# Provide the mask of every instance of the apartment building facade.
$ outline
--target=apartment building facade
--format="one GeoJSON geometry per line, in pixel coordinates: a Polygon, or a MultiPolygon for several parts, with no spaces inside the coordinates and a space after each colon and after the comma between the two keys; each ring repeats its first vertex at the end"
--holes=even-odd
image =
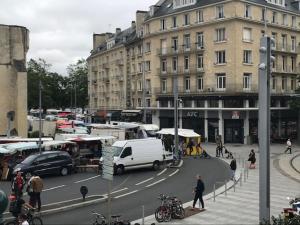
{"type": "Polygon", "coordinates": [[[139,43],[142,43],[142,79],[141,84],[143,96],[132,108],[145,109],[152,114],[152,123],[159,124],[161,128],[174,126],[174,105],[173,96],[174,78],[177,77],[179,94],[179,121],[180,127],[193,129],[208,141],[214,142],[216,135],[221,135],[225,143],[248,143],[252,141],[257,141],[258,115],[258,72],[260,39],[264,34],[275,38],[275,44],[272,48],[272,54],[275,58],[272,68],[271,88],[272,92],[271,109],[271,134],[273,139],[296,137],[297,127],[297,113],[289,109],[289,100],[298,86],[297,77],[299,73],[299,66],[300,14],[298,1],[270,0],[229,0],[225,1],[173,0],[164,0],[151,7],[143,22],[143,33],[139,43]]]}

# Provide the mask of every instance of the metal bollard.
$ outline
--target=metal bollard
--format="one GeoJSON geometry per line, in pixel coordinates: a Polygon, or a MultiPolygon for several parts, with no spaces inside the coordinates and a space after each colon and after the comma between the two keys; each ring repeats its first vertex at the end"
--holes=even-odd
{"type": "Polygon", "coordinates": [[[144,205],[142,205],[142,225],[144,225],[145,220],[144,222],[145,216],[145,212],[144,214],[145,209],[144,211],[144,205]]]}
{"type": "Polygon", "coordinates": [[[227,196],[227,180],[225,180],[225,196],[227,196]]]}
{"type": "Polygon", "coordinates": [[[240,186],[242,186],[242,181],[243,175],[244,174],[240,173],[240,186]]]}
{"type": "Polygon", "coordinates": [[[243,157],[242,160],[242,168],[245,168],[245,161],[243,157]]]}
{"type": "Polygon", "coordinates": [[[241,164],[241,158],[239,154],[238,163],[240,166],[241,164]]]}
{"type": "Polygon", "coordinates": [[[247,180],[249,176],[249,168],[247,166],[247,180]]]}
{"type": "Polygon", "coordinates": [[[234,182],[233,187],[235,193],[235,191],[236,181],[234,179],[234,182]]]}
{"type": "Polygon", "coordinates": [[[214,183],[213,189],[213,193],[214,203],[216,198],[215,189],[216,188],[215,185],[214,183]]]}
{"type": "Polygon", "coordinates": [[[244,171],[244,182],[246,182],[246,168],[244,171]]]}

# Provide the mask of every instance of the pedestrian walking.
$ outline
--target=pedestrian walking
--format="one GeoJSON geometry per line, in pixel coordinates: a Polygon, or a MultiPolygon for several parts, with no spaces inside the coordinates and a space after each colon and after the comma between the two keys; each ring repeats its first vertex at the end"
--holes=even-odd
{"type": "Polygon", "coordinates": [[[16,176],[13,180],[12,185],[12,191],[17,197],[17,198],[22,196],[23,194],[23,190],[25,183],[25,181],[23,177],[22,178],[22,173],[19,171],[16,176]]]}
{"type": "Polygon", "coordinates": [[[42,210],[41,209],[41,197],[40,197],[43,187],[43,180],[38,176],[32,176],[29,181],[29,183],[32,187],[33,195],[33,205],[30,206],[35,207],[37,202],[38,207],[38,211],[42,210]]]}
{"type": "Polygon", "coordinates": [[[205,189],[205,186],[202,180],[200,175],[198,175],[196,176],[197,182],[197,186],[195,187],[193,192],[195,195],[193,203],[193,210],[195,207],[195,205],[198,199],[199,199],[199,202],[200,200],[199,207],[201,202],[202,209],[204,209],[203,193],[205,189]]]}
{"type": "Polygon", "coordinates": [[[236,159],[232,159],[230,164],[231,172],[231,180],[236,181],[235,176],[235,174],[237,167],[236,159]]]}
{"type": "Polygon", "coordinates": [[[190,139],[188,143],[187,149],[188,147],[189,151],[189,155],[191,156],[193,151],[194,143],[192,139],[190,139]]]}
{"type": "Polygon", "coordinates": [[[249,169],[255,169],[255,165],[256,159],[254,150],[253,148],[250,152],[248,160],[249,162],[250,160],[250,164],[249,169]]]}
{"type": "Polygon", "coordinates": [[[287,147],[284,153],[287,153],[288,150],[291,155],[292,151],[291,153],[292,149],[292,144],[290,139],[288,139],[286,143],[287,145],[287,147]]]}

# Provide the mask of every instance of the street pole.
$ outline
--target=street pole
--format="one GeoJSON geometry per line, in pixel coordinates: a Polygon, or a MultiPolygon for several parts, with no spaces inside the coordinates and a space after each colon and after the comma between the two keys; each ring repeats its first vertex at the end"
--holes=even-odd
{"type": "Polygon", "coordinates": [[[39,81],[39,146],[38,144],[39,150],[39,154],[41,154],[41,145],[42,143],[41,144],[42,139],[41,141],[42,135],[42,83],[40,79],[39,81]]]}
{"type": "Polygon", "coordinates": [[[259,167],[259,218],[260,222],[270,221],[270,153],[270,89],[271,63],[271,38],[265,36],[260,39],[260,53],[259,76],[259,128],[259,150],[260,154],[259,167]]]}
{"type": "Polygon", "coordinates": [[[74,96],[74,102],[75,114],[75,118],[76,120],[76,115],[77,101],[77,93],[76,80],[74,82],[74,93],[75,91],[74,96]]]}
{"type": "Polygon", "coordinates": [[[145,69],[145,65],[144,48],[144,39],[142,42],[142,62],[143,68],[142,66],[143,72],[142,74],[143,78],[142,76],[143,82],[143,91],[142,95],[143,93],[142,99],[143,97],[143,121],[146,125],[147,121],[147,120],[146,116],[147,118],[146,105],[146,86],[145,69]]]}
{"type": "Polygon", "coordinates": [[[112,182],[110,179],[108,182],[108,225],[112,224],[111,223],[111,192],[112,182]]]}
{"type": "Polygon", "coordinates": [[[175,132],[174,139],[175,150],[174,154],[176,157],[177,160],[179,155],[178,152],[178,143],[179,145],[178,136],[178,66],[176,69],[176,73],[174,77],[174,82],[173,86],[174,92],[174,126],[175,132]]]}

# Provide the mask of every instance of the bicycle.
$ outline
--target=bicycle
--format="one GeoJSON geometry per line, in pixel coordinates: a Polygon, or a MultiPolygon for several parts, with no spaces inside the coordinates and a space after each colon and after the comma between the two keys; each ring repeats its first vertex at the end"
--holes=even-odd
{"type": "MultiPolygon", "coordinates": [[[[28,223],[31,225],[43,225],[43,223],[42,219],[38,216],[34,215],[34,209],[28,209],[28,212],[26,214],[28,223]]],[[[19,223],[18,218],[15,218],[14,220],[7,223],[4,225],[19,225],[19,223]]]]}
{"type": "MultiPolygon", "coordinates": [[[[108,222],[105,216],[99,213],[92,211],[92,213],[95,217],[94,221],[92,225],[108,225],[108,222]]],[[[114,220],[109,224],[114,225],[130,225],[130,222],[126,220],[120,220],[121,215],[113,215],[110,217],[114,220]]]]}

